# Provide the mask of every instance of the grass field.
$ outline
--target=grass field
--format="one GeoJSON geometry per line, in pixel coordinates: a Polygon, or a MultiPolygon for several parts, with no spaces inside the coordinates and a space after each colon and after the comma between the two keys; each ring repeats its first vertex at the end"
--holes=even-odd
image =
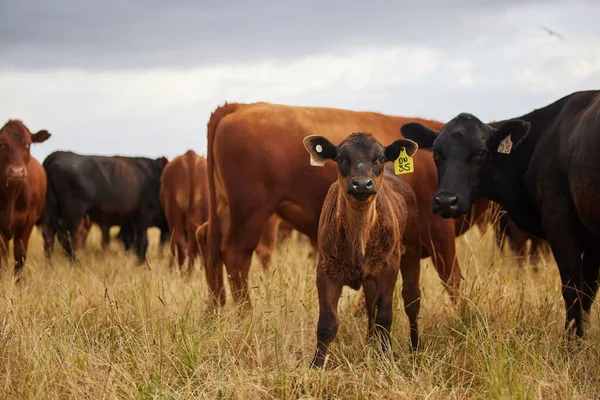
{"type": "Polygon", "coordinates": [[[409,353],[407,324],[398,284],[393,329],[395,358],[382,358],[366,339],[366,317],[353,317],[353,304],[358,293],[346,288],[340,306],[341,325],[325,371],[307,369],[314,350],[318,310],[314,267],[307,257],[308,249],[293,241],[278,246],[272,270],[264,274],[254,262],[251,273],[253,311],[243,313],[230,303],[219,314],[207,313],[207,295],[203,271],[199,269],[189,278],[168,271],[164,253],[158,250],[158,231],[151,231],[150,266],[136,266],[134,256],[126,255],[115,241],[105,253],[100,248],[100,233],[95,227],[79,267],[70,267],[61,248],[55,255],[55,268],[45,266],[40,233],[34,231],[23,284],[13,285],[11,273],[4,272],[0,282],[0,399],[22,398],[213,398],[374,398],[465,399],[492,398],[545,399],[600,398],[600,353],[597,304],[593,307],[586,338],[569,352],[562,333],[564,315],[558,272],[553,260],[546,260],[536,274],[529,265],[520,270],[508,252],[500,254],[493,243],[491,232],[481,236],[476,228],[457,241],[464,278],[463,285],[464,301],[461,307],[452,307],[429,260],[422,261],[420,332],[424,349],[415,355],[409,353]]]}

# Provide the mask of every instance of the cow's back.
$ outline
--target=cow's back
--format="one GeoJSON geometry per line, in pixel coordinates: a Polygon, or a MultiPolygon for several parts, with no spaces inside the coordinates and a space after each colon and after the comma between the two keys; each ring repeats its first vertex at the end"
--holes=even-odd
{"type": "Polygon", "coordinates": [[[160,192],[161,202],[167,213],[173,208],[177,209],[180,213],[185,214],[186,218],[191,217],[201,224],[208,219],[208,188],[206,170],[206,158],[197,155],[194,151],[190,150],[182,155],[174,158],[165,168],[161,176],[161,185],[160,192]]]}
{"type": "Polygon", "coordinates": [[[152,170],[151,161],[142,158],[113,156],[101,156],[81,155],[70,152],[54,152],[44,162],[44,167],[48,176],[48,182],[59,203],[65,208],[67,205],[78,204],[95,214],[110,215],[130,215],[139,210],[143,202],[152,201],[152,197],[156,196],[158,203],[158,193],[160,173],[152,170]]]}
{"type": "MultiPolygon", "coordinates": [[[[215,133],[214,154],[216,165],[215,184],[219,197],[227,198],[228,194],[223,181],[223,175],[227,180],[236,179],[226,183],[227,187],[242,186],[247,191],[269,191],[272,196],[293,199],[280,204],[277,211],[287,219],[299,219],[300,224],[293,225],[312,238],[316,236],[316,221],[306,221],[310,215],[318,215],[322,202],[329,187],[336,177],[336,167],[331,163],[321,168],[311,166],[303,144],[303,138],[309,135],[322,135],[334,143],[339,143],[351,132],[371,132],[385,145],[401,137],[400,128],[405,122],[418,121],[435,129],[441,128],[442,124],[435,121],[390,116],[371,112],[360,112],[329,108],[283,106],[265,103],[240,106],[237,111],[222,118],[215,133]]],[[[422,151],[415,154],[415,173],[402,176],[412,187],[420,201],[425,205],[423,209],[429,208],[433,192],[437,184],[437,176],[431,153],[422,151]]]]}

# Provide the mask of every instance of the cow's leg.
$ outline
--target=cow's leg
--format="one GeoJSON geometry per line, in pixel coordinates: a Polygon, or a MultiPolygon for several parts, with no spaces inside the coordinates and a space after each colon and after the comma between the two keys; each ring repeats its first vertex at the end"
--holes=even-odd
{"type": "Polygon", "coordinates": [[[419,285],[420,275],[420,259],[414,254],[408,252],[402,256],[400,269],[402,278],[402,295],[404,304],[404,308],[409,320],[411,344],[412,348],[416,350],[419,344],[418,325],[418,317],[420,309],[421,294],[419,285]]]}
{"type": "Polygon", "coordinates": [[[274,213],[268,220],[263,229],[258,245],[255,250],[262,266],[263,270],[268,270],[271,264],[272,256],[277,243],[278,231],[278,226],[280,222],[280,218],[274,213]]]}
{"type": "Polygon", "coordinates": [[[460,266],[456,258],[455,237],[455,229],[451,221],[436,216],[431,219],[430,227],[423,233],[423,240],[422,244],[430,256],[438,274],[441,279],[453,302],[457,302],[461,278],[460,266]]]}
{"type": "Polygon", "coordinates": [[[586,249],[583,256],[583,283],[582,308],[588,316],[598,290],[598,283],[600,268],[600,249],[593,247],[592,248],[586,249]]]}
{"type": "Polygon", "coordinates": [[[44,220],[42,228],[42,234],[44,242],[44,251],[45,255],[48,265],[52,265],[51,258],[52,256],[56,232],[55,228],[51,222],[51,221],[44,220]]]}
{"type": "Polygon", "coordinates": [[[102,237],[101,241],[101,245],[102,249],[106,249],[110,243],[110,230],[111,226],[109,224],[105,223],[101,223],[100,225],[102,237]]]}
{"type": "Polygon", "coordinates": [[[31,232],[33,228],[33,223],[22,228],[17,230],[14,237],[14,253],[15,265],[14,276],[16,281],[19,282],[22,277],[22,269],[27,257],[28,244],[31,232]]]}
{"type": "Polygon", "coordinates": [[[58,233],[58,237],[59,241],[67,253],[70,261],[74,263],[77,262],[77,256],[76,258],[74,243],[75,235],[79,226],[82,216],[67,220],[65,219],[63,222],[63,229],[59,229],[58,233]]]}
{"type": "Polygon", "coordinates": [[[195,233],[198,227],[190,221],[188,221],[187,228],[187,242],[188,264],[188,276],[194,271],[195,264],[197,259],[201,254],[198,241],[195,233]]]}
{"type": "Polygon", "coordinates": [[[530,257],[530,263],[533,267],[534,272],[537,272],[542,254],[542,250],[544,245],[545,244],[536,238],[531,238],[530,243],[530,249],[529,253],[530,257]]]}
{"type": "Polygon", "coordinates": [[[267,221],[275,209],[266,207],[252,212],[246,212],[234,209],[229,206],[230,217],[229,228],[222,244],[222,253],[230,282],[233,297],[236,302],[251,306],[248,290],[248,277],[251,261],[252,254],[257,246],[267,221]]]}
{"type": "Polygon", "coordinates": [[[363,282],[362,286],[363,296],[358,297],[361,299],[360,303],[355,303],[355,307],[359,307],[362,303],[368,319],[368,323],[367,338],[371,338],[374,334],[375,320],[375,316],[377,311],[378,293],[377,282],[373,279],[368,279],[363,282]]]}
{"type": "Polygon", "coordinates": [[[180,271],[185,260],[186,253],[185,250],[186,246],[185,239],[185,216],[175,207],[167,207],[167,214],[166,214],[172,233],[170,247],[172,256],[170,264],[170,270],[172,268],[176,258],[179,265],[179,269],[180,271]]]}
{"type": "MultiPolygon", "coordinates": [[[[375,336],[380,340],[383,352],[389,351],[391,343],[391,328],[393,316],[393,300],[394,290],[398,275],[398,270],[386,265],[382,271],[377,281],[377,308],[376,315],[372,316],[375,322],[374,332],[375,336]]],[[[411,321],[411,340],[412,338],[412,330],[413,326],[411,321]]],[[[416,330],[416,319],[415,321],[415,332],[416,330]]],[[[415,340],[418,342],[418,336],[415,340]]]]}
{"type": "Polygon", "coordinates": [[[148,224],[143,220],[137,222],[134,227],[135,229],[135,233],[137,238],[136,249],[136,255],[140,264],[145,262],[145,258],[148,248],[148,238],[147,234],[148,224]]]}
{"type": "Polygon", "coordinates": [[[182,231],[178,234],[174,234],[173,238],[173,242],[175,242],[177,253],[177,259],[179,270],[181,271],[186,258],[187,250],[186,252],[187,246],[185,241],[185,237],[182,231]]]}
{"type": "Polygon", "coordinates": [[[160,240],[160,245],[163,246],[170,242],[171,237],[171,233],[170,230],[163,230],[161,227],[160,240]]]}
{"type": "MultiPolygon", "coordinates": [[[[204,266],[206,279],[213,303],[213,305],[224,306],[226,300],[225,295],[223,275],[223,266],[221,262],[216,268],[211,267],[208,262],[207,245],[209,222],[207,221],[196,230],[196,239],[200,248],[202,260],[204,266]]],[[[221,221],[222,215],[222,210],[219,210],[218,217],[219,221],[221,221]]]]}
{"type": "Polygon", "coordinates": [[[319,318],[317,328],[317,349],[310,366],[314,368],[323,366],[328,349],[329,344],[333,341],[337,333],[339,327],[338,302],[342,292],[343,284],[332,279],[326,274],[321,263],[317,268],[317,287],[319,299],[319,318]]]}
{"type": "Polygon", "coordinates": [[[583,337],[584,329],[582,323],[582,299],[579,292],[583,290],[582,246],[578,236],[578,221],[569,198],[560,191],[565,187],[559,187],[552,190],[543,187],[544,193],[552,193],[554,196],[547,196],[541,204],[541,214],[543,226],[560,272],[562,284],[562,292],[566,310],[566,318],[565,329],[570,333],[574,333],[579,337],[583,337]]]}
{"type": "Polygon", "coordinates": [[[8,263],[8,251],[9,239],[2,233],[0,233],[0,273],[2,272],[5,267],[8,263]]]}

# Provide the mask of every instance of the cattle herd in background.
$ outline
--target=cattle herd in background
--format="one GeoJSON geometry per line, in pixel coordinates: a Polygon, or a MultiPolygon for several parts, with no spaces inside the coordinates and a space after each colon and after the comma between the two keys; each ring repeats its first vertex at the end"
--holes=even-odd
{"type": "Polygon", "coordinates": [[[3,183],[0,189],[0,264],[6,266],[8,241],[14,239],[15,278],[20,279],[31,231],[36,223],[42,230],[46,258],[51,262],[55,237],[75,263],[93,222],[101,226],[103,247],[108,244],[110,226],[120,226],[119,239],[144,263],[148,246],[147,228],[159,227],[163,244],[170,242],[173,263],[182,268],[187,258],[190,273],[197,258],[201,258],[210,295],[216,306],[225,304],[224,265],[234,301],[250,306],[248,276],[253,252],[267,269],[278,237],[297,229],[317,251],[317,285],[320,309],[314,366],[323,365],[327,348],[338,328],[337,303],[343,286],[363,289],[370,333],[380,337],[384,350],[389,346],[393,293],[398,271],[402,276],[402,295],[409,320],[412,347],[418,348],[419,279],[420,259],[430,257],[452,300],[458,297],[462,271],[456,258],[455,239],[475,224],[485,231],[491,219],[499,246],[505,242],[517,253],[520,264],[525,257],[529,240],[532,264],[551,247],[560,272],[567,315],[566,330],[583,336],[582,318],[588,313],[597,291],[600,262],[600,213],[595,200],[600,197],[600,179],[597,153],[600,148],[600,92],[577,92],[519,118],[485,124],[470,114],[461,114],[448,123],[329,108],[297,107],[264,103],[244,104],[230,103],[217,108],[210,117],[207,129],[207,159],[190,150],[172,160],[135,157],[80,155],[60,150],[49,155],[41,166],[30,154],[29,145],[46,141],[51,135],[44,130],[32,134],[20,120],[9,120],[0,131],[0,173],[3,183]],[[398,175],[384,163],[393,162],[401,154],[413,156],[414,172],[398,175]]]}

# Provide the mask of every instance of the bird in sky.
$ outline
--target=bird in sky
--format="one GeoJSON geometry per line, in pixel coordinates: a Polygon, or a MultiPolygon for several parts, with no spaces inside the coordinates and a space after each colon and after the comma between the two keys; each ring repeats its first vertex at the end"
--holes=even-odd
{"type": "Polygon", "coordinates": [[[564,37],[555,31],[548,28],[544,26],[540,26],[540,28],[546,31],[549,35],[554,36],[555,36],[560,39],[564,41],[565,40],[564,37]]]}

